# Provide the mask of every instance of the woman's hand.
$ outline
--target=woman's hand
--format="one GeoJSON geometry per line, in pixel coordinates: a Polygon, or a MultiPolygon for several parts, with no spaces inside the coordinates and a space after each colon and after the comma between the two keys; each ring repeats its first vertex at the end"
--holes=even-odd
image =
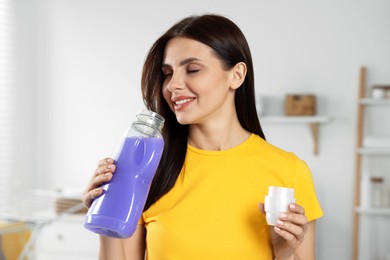
{"type": "MultiPolygon", "coordinates": [[[[274,253],[276,259],[280,260],[287,259],[295,259],[297,249],[303,241],[308,228],[308,221],[305,215],[304,208],[297,204],[293,203],[289,205],[289,211],[281,215],[275,226],[270,226],[271,238],[274,253]]],[[[259,207],[260,211],[264,214],[264,204],[260,202],[259,207]]]]}
{"type": "Polygon", "coordinates": [[[116,167],[115,168],[114,160],[111,158],[106,158],[99,161],[98,166],[95,172],[87,186],[81,198],[85,206],[88,208],[91,206],[92,202],[97,196],[101,195],[103,190],[100,186],[104,183],[110,180],[111,180],[112,177],[116,167]]]}

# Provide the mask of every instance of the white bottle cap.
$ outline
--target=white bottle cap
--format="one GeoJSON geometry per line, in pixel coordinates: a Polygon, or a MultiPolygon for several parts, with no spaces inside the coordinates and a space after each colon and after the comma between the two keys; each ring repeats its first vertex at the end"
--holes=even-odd
{"type": "Polygon", "coordinates": [[[288,211],[288,205],[291,203],[295,203],[296,201],[294,197],[294,189],[290,188],[271,186],[269,186],[268,190],[268,194],[269,195],[265,196],[264,209],[266,213],[266,220],[269,225],[275,225],[277,220],[281,214],[288,211]]]}

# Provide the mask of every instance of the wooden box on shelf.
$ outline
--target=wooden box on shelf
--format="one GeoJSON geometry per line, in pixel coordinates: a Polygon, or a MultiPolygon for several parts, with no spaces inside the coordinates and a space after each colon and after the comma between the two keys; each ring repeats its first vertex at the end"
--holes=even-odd
{"type": "Polygon", "coordinates": [[[288,94],[285,98],[285,115],[290,116],[298,116],[311,115],[315,115],[316,113],[316,97],[313,95],[304,95],[292,94],[288,94]]]}

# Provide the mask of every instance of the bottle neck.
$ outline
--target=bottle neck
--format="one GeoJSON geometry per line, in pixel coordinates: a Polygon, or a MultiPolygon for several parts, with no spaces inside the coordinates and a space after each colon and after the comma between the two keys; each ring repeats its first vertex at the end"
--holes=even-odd
{"type": "Polygon", "coordinates": [[[135,121],[132,125],[131,128],[145,136],[150,137],[161,137],[161,134],[160,129],[159,129],[154,125],[148,124],[144,122],[135,121]]]}

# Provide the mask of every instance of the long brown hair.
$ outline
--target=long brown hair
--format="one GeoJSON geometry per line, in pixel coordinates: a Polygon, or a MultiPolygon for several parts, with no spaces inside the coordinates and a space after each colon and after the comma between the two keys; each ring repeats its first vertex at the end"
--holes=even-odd
{"type": "Polygon", "coordinates": [[[185,18],[174,25],[153,44],[146,58],[143,69],[141,85],[144,102],[147,108],[158,113],[166,119],[163,134],[165,144],[164,151],[159,166],[154,177],[146,203],[145,210],[148,208],[171,189],[174,185],[183,165],[186,156],[188,133],[188,125],[182,125],[178,123],[175,116],[164,99],[162,93],[163,76],[162,65],[165,48],[169,40],[175,37],[183,37],[192,39],[200,42],[212,48],[218,56],[226,69],[231,68],[240,62],[244,62],[247,67],[247,72],[246,77],[242,85],[236,90],[235,97],[235,105],[239,121],[243,128],[252,133],[254,133],[265,139],[265,137],[259,122],[256,110],[255,101],[254,74],[252,60],[250,50],[244,35],[237,25],[227,18],[219,15],[211,14],[197,16],[192,16],[185,18]]]}

